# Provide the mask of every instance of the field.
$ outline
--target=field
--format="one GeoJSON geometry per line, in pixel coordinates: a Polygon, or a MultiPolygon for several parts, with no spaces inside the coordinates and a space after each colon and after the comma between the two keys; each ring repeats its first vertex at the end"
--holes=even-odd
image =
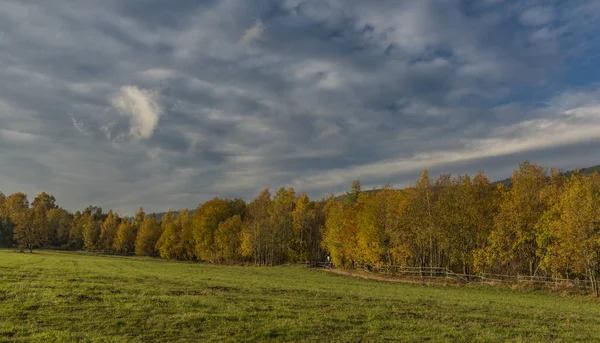
{"type": "Polygon", "coordinates": [[[509,341],[526,342],[549,341],[600,341],[600,303],[593,298],[482,287],[434,286],[393,283],[347,277],[299,267],[277,267],[267,268],[224,266],[175,262],[156,259],[102,256],[42,251],[31,254],[22,254],[7,250],[0,250],[0,342],[187,342],[210,341],[448,341],[509,341]]]}

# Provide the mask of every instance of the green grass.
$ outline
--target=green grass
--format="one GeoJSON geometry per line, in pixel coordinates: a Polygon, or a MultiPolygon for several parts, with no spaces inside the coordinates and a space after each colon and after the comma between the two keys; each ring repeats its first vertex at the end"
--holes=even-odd
{"type": "Polygon", "coordinates": [[[31,254],[22,254],[0,249],[0,342],[187,342],[210,341],[434,341],[508,341],[525,342],[548,341],[598,341],[600,337],[600,303],[592,298],[481,287],[433,286],[392,283],[346,277],[298,267],[237,267],[173,262],[155,259],[100,256],[42,251],[31,254]]]}

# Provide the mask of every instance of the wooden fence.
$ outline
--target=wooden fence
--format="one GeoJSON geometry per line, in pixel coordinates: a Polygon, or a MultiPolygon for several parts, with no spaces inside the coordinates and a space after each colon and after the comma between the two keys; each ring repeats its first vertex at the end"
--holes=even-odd
{"type": "MultiPolygon", "coordinates": [[[[359,267],[368,273],[385,275],[394,277],[415,278],[426,280],[450,280],[460,283],[477,283],[490,284],[494,283],[513,284],[519,284],[542,285],[553,287],[589,287],[591,282],[587,279],[572,279],[556,278],[545,276],[509,275],[493,274],[489,273],[467,274],[456,273],[444,267],[410,267],[398,265],[387,265],[376,268],[368,268],[363,266],[359,267]]],[[[321,262],[317,266],[327,268],[334,268],[333,264],[326,262],[321,262]]]]}

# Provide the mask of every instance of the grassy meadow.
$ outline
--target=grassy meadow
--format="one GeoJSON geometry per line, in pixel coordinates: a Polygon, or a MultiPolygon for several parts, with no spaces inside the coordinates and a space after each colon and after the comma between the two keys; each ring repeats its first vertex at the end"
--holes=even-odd
{"type": "Polygon", "coordinates": [[[569,341],[591,342],[600,340],[600,302],[593,298],[482,287],[437,286],[394,283],[354,278],[298,267],[245,267],[184,263],[148,258],[98,256],[74,253],[41,251],[30,254],[22,254],[7,250],[0,250],[0,342],[117,342],[280,341],[340,341],[344,342],[377,341],[479,342],[512,341],[518,342],[569,341]]]}

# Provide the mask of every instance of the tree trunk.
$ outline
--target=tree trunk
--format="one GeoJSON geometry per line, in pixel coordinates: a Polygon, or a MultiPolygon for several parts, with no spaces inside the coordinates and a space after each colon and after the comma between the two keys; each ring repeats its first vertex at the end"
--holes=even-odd
{"type": "Polygon", "coordinates": [[[598,284],[597,278],[596,271],[591,268],[588,268],[588,272],[590,280],[590,286],[595,296],[595,297],[599,297],[599,293],[598,284]]]}

